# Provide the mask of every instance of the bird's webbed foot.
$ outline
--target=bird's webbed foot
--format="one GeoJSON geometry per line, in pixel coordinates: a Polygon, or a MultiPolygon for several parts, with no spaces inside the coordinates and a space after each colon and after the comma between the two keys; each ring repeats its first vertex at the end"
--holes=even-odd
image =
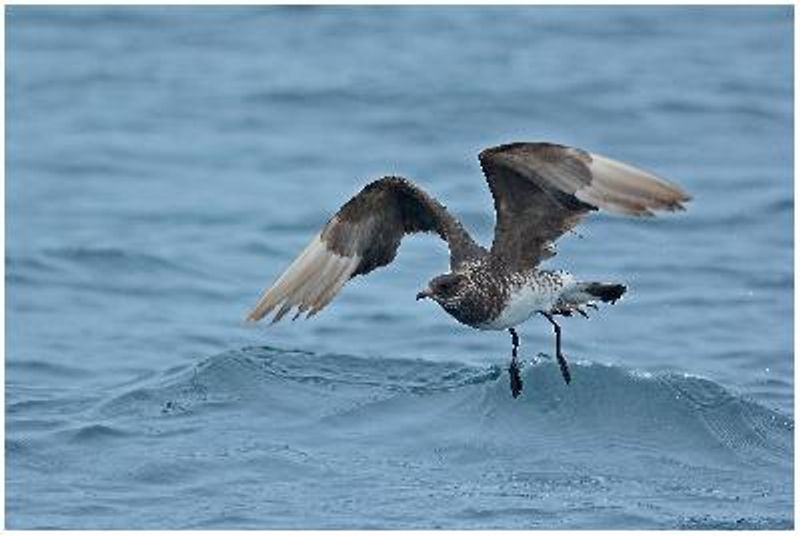
{"type": "Polygon", "coordinates": [[[598,310],[597,305],[592,302],[588,302],[581,304],[575,304],[571,303],[567,304],[561,304],[549,312],[550,316],[558,315],[566,317],[572,317],[574,313],[577,313],[583,317],[588,319],[589,317],[587,310],[588,309],[598,310]]]}
{"type": "MultiPolygon", "coordinates": [[[[579,306],[577,308],[576,306],[576,311],[583,316],[583,317],[588,319],[589,317],[588,313],[587,313],[586,309],[583,308],[579,306]]],[[[591,302],[587,302],[582,305],[586,308],[590,308],[595,311],[598,310],[598,306],[595,303],[591,302]]]]}

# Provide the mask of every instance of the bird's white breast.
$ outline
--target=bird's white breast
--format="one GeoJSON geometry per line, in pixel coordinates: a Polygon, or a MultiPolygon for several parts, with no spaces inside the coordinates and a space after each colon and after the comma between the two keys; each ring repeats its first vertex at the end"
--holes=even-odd
{"type": "Polygon", "coordinates": [[[564,287],[572,281],[572,275],[561,272],[559,281],[541,280],[533,280],[511,289],[506,305],[495,319],[482,325],[479,329],[490,330],[503,330],[517,325],[527,320],[538,311],[550,311],[558,300],[564,287]]]}

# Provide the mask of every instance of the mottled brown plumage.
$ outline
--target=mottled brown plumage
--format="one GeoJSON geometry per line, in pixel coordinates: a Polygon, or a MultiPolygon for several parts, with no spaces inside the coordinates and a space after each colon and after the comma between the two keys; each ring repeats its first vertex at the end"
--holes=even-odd
{"type": "Polygon", "coordinates": [[[553,242],[588,213],[599,208],[631,215],[652,215],[653,209],[677,210],[690,198],[681,189],[646,172],[579,149],[548,143],[513,143],[486,149],[480,153],[479,159],[494,200],[497,219],[494,239],[490,252],[477,244],[443,205],[408,180],[398,177],[385,177],[371,183],[341,207],[296,261],[262,297],[248,316],[249,320],[257,320],[281,304],[274,321],[278,320],[294,307],[310,316],[322,309],[350,278],[389,264],[395,257],[403,235],[419,232],[435,232],[449,244],[451,271],[456,272],[468,261],[482,261],[480,265],[497,274],[520,272],[532,269],[554,253],[553,242]]]}
{"type": "MultiPolygon", "coordinates": [[[[570,274],[537,269],[541,261],[554,255],[554,242],[587,214],[598,209],[634,216],[652,216],[655,210],[681,210],[690,197],[678,187],[643,170],[583,150],[550,143],[513,143],[482,150],[479,160],[493,198],[497,218],[493,243],[489,251],[477,244],[447,208],[411,182],[399,177],[385,177],[373,182],[343,205],[271,287],[264,292],[247,318],[256,321],[277,308],[273,323],[293,309],[311,316],[326,306],[349,279],[387,265],[394,259],[403,236],[419,232],[433,232],[449,244],[451,273],[435,277],[417,298],[432,298],[461,323],[480,329],[508,329],[515,335],[513,327],[539,311],[553,324],[557,337],[557,354],[566,382],[570,375],[560,349],[560,329],[551,315],[585,314],[583,306],[594,306],[594,301],[615,302],[626,290],[619,284],[576,281],[570,274]]],[[[512,362],[516,395],[522,389],[517,367],[512,362]]]]}

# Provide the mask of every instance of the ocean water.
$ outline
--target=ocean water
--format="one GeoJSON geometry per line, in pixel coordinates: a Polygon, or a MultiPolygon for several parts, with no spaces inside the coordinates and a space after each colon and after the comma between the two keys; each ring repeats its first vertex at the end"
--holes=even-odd
{"type": "Polygon", "coordinates": [[[793,137],[792,8],[601,8],[291,8],[25,7],[6,7],[6,526],[13,528],[793,528],[793,137]],[[521,326],[525,392],[514,401],[508,387],[509,336],[461,327],[434,304],[413,299],[429,278],[447,269],[446,246],[430,235],[406,239],[393,266],[351,281],[328,308],[312,320],[249,327],[242,321],[249,307],[342,203],[372,178],[397,173],[413,179],[445,203],[484,244],[491,241],[494,214],[475,155],[486,146],[525,139],[571,144],[640,165],[678,182],[694,196],[686,212],[644,221],[596,214],[563,240],[547,267],[568,269],[580,277],[624,281],[630,294],[586,319],[563,319],[564,351],[572,364],[573,384],[565,386],[554,362],[552,329],[539,317],[521,326]]]}

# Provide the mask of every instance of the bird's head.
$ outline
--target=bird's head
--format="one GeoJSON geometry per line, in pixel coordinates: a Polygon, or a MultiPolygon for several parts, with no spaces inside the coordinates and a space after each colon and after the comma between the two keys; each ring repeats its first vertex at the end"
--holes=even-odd
{"type": "Polygon", "coordinates": [[[428,298],[432,299],[438,303],[447,310],[458,307],[466,289],[466,278],[460,274],[449,273],[437,276],[429,282],[427,288],[419,292],[416,297],[417,300],[428,298]]]}

